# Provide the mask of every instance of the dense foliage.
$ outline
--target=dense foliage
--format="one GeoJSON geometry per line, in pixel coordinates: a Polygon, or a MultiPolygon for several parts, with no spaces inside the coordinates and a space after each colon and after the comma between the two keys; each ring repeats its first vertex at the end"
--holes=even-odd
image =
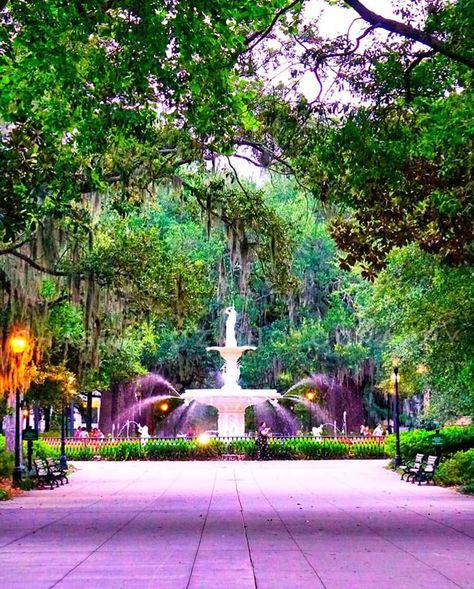
{"type": "Polygon", "coordinates": [[[259,344],[259,350],[242,362],[242,378],[250,386],[275,386],[281,391],[322,373],[352,393],[353,404],[337,407],[350,412],[353,419],[383,419],[393,359],[400,358],[401,395],[423,394],[430,399],[429,415],[443,421],[474,413],[473,244],[473,0],[424,0],[392,2],[393,19],[375,14],[357,0],[319,3],[336,21],[348,11],[361,17],[347,35],[319,26],[320,18],[302,1],[281,0],[170,2],[26,0],[0,3],[0,160],[3,172],[0,181],[0,396],[11,396],[14,383],[34,383],[29,397],[37,404],[57,407],[74,395],[69,378],[73,374],[80,391],[107,390],[151,369],[162,371],[178,389],[203,384],[221,367],[203,351],[223,334],[222,307],[234,302],[239,313],[242,343],[259,344]],[[36,363],[37,371],[20,373],[8,353],[7,339],[18,325],[30,329],[32,346],[27,364],[36,363]],[[256,184],[244,179],[258,168],[266,171],[256,184]]]}

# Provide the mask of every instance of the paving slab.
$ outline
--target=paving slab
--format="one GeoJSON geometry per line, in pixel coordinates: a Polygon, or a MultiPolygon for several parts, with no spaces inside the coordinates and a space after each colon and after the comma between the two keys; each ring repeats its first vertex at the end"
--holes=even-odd
{"type": "Polygon", "coordinates": [[[474,498],[458,494],[455,490],[402,482],[397,475],[387,469],[385,460],[362,461],[240,462],[78,462],[70,484],[56,489],[34,490],[0,506],[0,589],[96,589],[337,589],[433,589],[474,589],[474,498]]]}

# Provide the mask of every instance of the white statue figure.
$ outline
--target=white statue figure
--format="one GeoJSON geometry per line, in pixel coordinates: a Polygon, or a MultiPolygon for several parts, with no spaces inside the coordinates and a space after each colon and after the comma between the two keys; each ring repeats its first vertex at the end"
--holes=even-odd
{"type": "Polygon", "coordinates": [[[322,436],[323,426],[321,425],[321,426],[312,428],[312,434],[315,439],[320,440],[322,436]]]}
{"type": "Polygon", "coordinates": [[[225,312],[228,316],[226,322],[226,338],[225,345],[228,347],[236,347],[237,343],[235,333],[235,329],[237,317],[237,314],[233,306],[225,309],[225,312]]]}
{"type": "Polygon", "coordinates": [[[139,425],[138,426],[138,430],[140,438],[142,445],[145,445],[150,437],[151,437],[149,433],[148,426],[144,425],[143,426],[139,425]]]}

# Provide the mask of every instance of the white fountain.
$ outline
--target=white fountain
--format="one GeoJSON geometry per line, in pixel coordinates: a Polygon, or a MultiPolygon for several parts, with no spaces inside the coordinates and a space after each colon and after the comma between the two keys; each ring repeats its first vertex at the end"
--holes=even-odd
{"type": "Polygon", "coordinates": [[[245,410],[248,406],[255,405],[270,400],[276,400],[282,396],[276,391],[271,389],[242,389],[238,382],[240,375],[239,360],[243,353],[249,350],[256,350],[255,346],[238,346],[236,341],[235,330],[237,315],[234,307],[228,307],[225,312],[228,316],[226,322],[226,338],[224,347],[215,346],[206,348],[207,351],[217,351],[224,360],[224,365],[222,369],[222,373],[224,384],[220,389],[208,389],[188,390],[180,396],[186,400],[214,406],[218,409],[218,433],[219,437],[240,436],[245,436],[245,410]]]}

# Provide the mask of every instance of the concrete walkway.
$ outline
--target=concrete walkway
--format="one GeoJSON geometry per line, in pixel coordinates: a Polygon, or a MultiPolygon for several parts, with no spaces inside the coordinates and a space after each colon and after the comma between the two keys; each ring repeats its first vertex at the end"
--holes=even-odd
{"type": "Polygon", "coordinates": [[[292,461],[286,462],[178,462],[78,463],[70,485],[53,490],[34,491],[0,506],[0,588],[5,589],[230,589],[433,589],[474,588],[474,499],[437,487],[417,486],[400,481],[398,476],[384,468],[385,461],[292,461]]]}

